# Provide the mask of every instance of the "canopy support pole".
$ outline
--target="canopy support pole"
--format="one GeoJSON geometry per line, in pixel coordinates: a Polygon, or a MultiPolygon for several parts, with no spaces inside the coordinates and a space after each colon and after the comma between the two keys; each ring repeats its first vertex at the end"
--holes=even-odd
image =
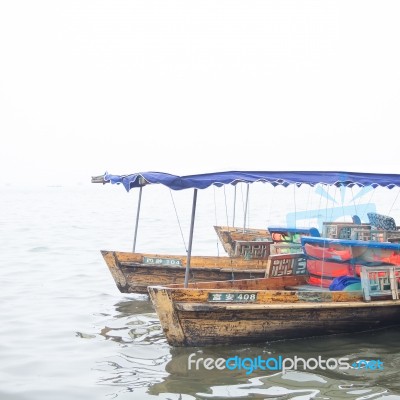
{"type": "Polygon", "coordinates": [[[192,208],[191,221],[189,239],[187,255],[186,268],[185,272],[184,287],[187,288],[189,279],[190,267],[191,255],[192,249],[193,235],[195,216],[196,207],[197,199],[197,193],[198,189],[196,188],[194,189],[193,198],[192,208]]]}
{"type": "Polygon", "coordinates": [[[235,184],[234,189],[234,197],[233,214],[232,227],[236,226],[235,225],[235,221],[236,207],[236,194],[237,188],[235,184]]]}
{"type": "Polygon", "coordinates": [[[137,237],[138,225],[139,221],[140,209],[141,205],[142,189],[143,187],[141,186],[139,191],[139,195],[138,202],[136,219],[134,236],[133,247],[133,252],[135,252],[137,237]]]}
{"type": "Polygon", "coordinates": [[[248,205],[249,191],[249,184],[247,183],[246,199],[245,204],[244,217],[243,230],[243,234],[245,231],[246,225],[246,221],[248,209],[248,205]]]}

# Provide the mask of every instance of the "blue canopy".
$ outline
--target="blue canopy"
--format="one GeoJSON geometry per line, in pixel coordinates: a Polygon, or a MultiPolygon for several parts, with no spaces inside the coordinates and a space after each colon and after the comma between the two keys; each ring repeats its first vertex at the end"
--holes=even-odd
{"type": "Polygon", "coordinates": [[[110,182],[113,184],[122,184],[128,192],[132,188],[139,187],[148,184],[162,184],[174,190],[179,190],[192,188],[203,189],[207,188],[212,185],[219,186],[230,184],[235,185],[240,182],[248,183],[261,182],[269,183],[275,186],[281,185],[285,187],[291,185],[300,186],[304,184],[312,186],[319,184],[350,187],[357,186],[386,187],[390,189],[394,187],[400,187],[400,175],[396,174],[363,173],[359,172],[317,171],[226,171],[222,172],[209,173],[183,176],[178,176],[161,172],[143,172],[126,175],[114,175],[106,173],[103,177],[103,183],[110,182]]]}

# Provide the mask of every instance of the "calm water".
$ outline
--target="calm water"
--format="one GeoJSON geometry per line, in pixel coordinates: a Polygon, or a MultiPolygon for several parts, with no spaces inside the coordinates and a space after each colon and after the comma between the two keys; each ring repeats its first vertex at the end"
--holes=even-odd
{"type": "MultiPolygon", "coordinates": [[[[121,294],[117,289],[100,254],[100,250],[131,250],[136,212],[137,193],[126,193],[122,187],[94,185],[73,187],[46,187],[23,189],[13,186],[0,188],[1,204],[0,210],[2,255],[1,264],[0,399],[206,399],[400,399],[400,327],[364,334],[263,344],[255,346],[227,346],[203,348],[171,348],[166,341],[155,313],[146,296],[121,294]],[[245,371],[189,370],[187,364],[191,352],[200,357],[227,358],[237,355],[242,357],[275,356],[311,358],[320,355],[325,358],[347,357],[352,361],[363,359],[380,359],[384,364],[384,371],[347,370],[343,371],[309,370],[283,374],[274,372],[245,375],[245,371]]],[[[149,186],[143,193],[142,216],[136,251],[163,252],[184,254],[190,217],[191,192],[174,193],[174,204],[168,189],[149,186]]],[[[215,223],[224,224],[232,217],[231,200],[227,201],[227,213],[223,190],[200,192],[193,254],[223,254],[212,227],[215,223]]],[[[263,227],[272,219],[277,223],[285,222],[285,209],[292,207],[296,194],[278,190],[274,195],[265,187],[265,197],[250,198],[250,226],[263,227]]],[[[400,210],[392,204],[396,194],[384,197],[386,210],[396,214],[400,210]]],[[[236,211],[239,225],[243,206],[236,211]]],[[[363,204],[358,200],[359,215],[363,204]]],[[[243,192],[238,192],[238,198],[243,199],[243,192]]]]}

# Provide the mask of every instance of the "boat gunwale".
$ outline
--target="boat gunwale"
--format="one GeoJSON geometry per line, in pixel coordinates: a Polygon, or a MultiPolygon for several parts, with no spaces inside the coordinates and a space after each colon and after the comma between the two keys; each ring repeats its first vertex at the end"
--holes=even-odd
{"type": "MultiPolygon", "coordinates": [[[[196,271],[203,269],[209,272],[220,272],[225,273],[223,272],[231,273],[229,272],[237,273],[241,272],[250,273],[260,273],[265,272],[265,266],[261,266],[260,268],[256,268],[248,269],[234,264],[231,268],[227,267],[222,267],[203,265],[205,266],[198,266],[194,267],[195,272],[196,271]]],[[[121,267],[128,268],[152,268],[156,267],[157,269],[178,270],[185,270],[186,267],[183,265],[165,265],[145,263],[135,262],[120,262],[121,267]]]]}
{"type": "Polygon", "coordinates": [[[241,311],[264,310],[293,310],[297,309],[301,310],[316,309],[352,308],[369,308],[384,307],[388,306],[393,307],[400,305],[400,300],[382,300],[373,302],[359,301],[350,301],[342,302],[338,301],[322,302],[298,302],[294,303],[290,302],[269,303],[265,304],[243,303],[238,304],[232,303],[207,303],[185,302],[175,302],[173,307],[179,311],[191,312],[202,311],[234,310],[241,311]]]}
{"type": "Polygon", "coordinates": [[[380,242],[369,240],[370,241],[363,240],[343,239],[337,238],[315,237],[305,236],[301,238],[301,243],[303,247],[307,244],[322,245],[322,247],[328,244],[344,246],[345,247],[361,247],[376,248],[392,250],[400,250],[400,243],[384,242],[380,242]]]}
{"type": "MultiPolygon", "coordinates": [[[[161,267],[166,266],[181,267],[185,268],[186,259],[186,255],[178,254],[149,253],[139,252],[133,252],[109,250],[101,250],[102,257],[104,257],[110,253],[112,253],[120,265],[128,266],[128,264],[135,264],[152,267],[153,266],[161,267]],[[182,261],[182,265],[173,265],[154,263],[144,263],[142,257],[166,259],[178,259],[182,261]]],[[[262,269],[267,267],[268,262],[268,258],[255,258],[245,259],[241,257],[192,255],[191,258],[192,268],[202,268],[200,267],[208,268],[209,262],[214,262],[213,268],[244,268],[249,269],[245,266],[249,265],[255,269],[262,269]],[[204,260],[204,266],[198,266],[195,262],[200,262],[204,260]]],[[[302,252],[292,254],[303,254],[302,252]]]]}
{"type": "MultiPolygon", "coordinates": [[[[307,305],[312,304],[331,305],[344,303],[367,304],[372,303],[366,301],[361,290],[353,291],[332,291],[324,289],[320,291],[310,290],[296,290],[283,288],[261,289],[243,289],[237,288],[233,289],[225,288],[174,288],[158,285],[160,286],[148,286],[148,292],[150,297],[160,292],[167,293],[173,305],[180,304],[196,304],[196,307],[201,307],[205,309],[215,307],[231,305],[235,306],[240,305],[245,309],[258,305],[262,309],[264,305],[279,304],[282,308],[296,304],[302,304],[307,305]],[[236,301],[226,300],[209,300],[216,294],[220,295],[249,294],[256,295],[255,299],[251,301],[245,300],[236,301]]],[[[382,301],[387,302],[386,296],[382,296],[382,301]]]]}

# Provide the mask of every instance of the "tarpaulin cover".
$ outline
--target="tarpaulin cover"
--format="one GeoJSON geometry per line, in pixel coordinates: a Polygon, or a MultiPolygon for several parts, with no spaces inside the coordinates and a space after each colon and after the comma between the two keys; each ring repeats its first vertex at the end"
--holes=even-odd
{"type": "Polygon", "coordinates": [[[114,175],[106,173],[104,176],[104,181],[114,184],[122,184],[128,192],[132,188],[140,187],[146,184],[161,184],[166,186],[173,190],[178,190],[194,188],[201,189],[205,189],[212,185],[219,186],[230,184],[234,185],[240,182],[248,183],[261,182],[269,183],[275,186],[281,185],[285,187],[291,185],[301,186],[302,184],[313,186],[320,184],[349,187],[356,186],[388,187],[386,188],[400,187],[400,174],[389,174],[335,171],[226,171],[224,172],[207,173],[194,175],[178,176],[161,172],[143,172],[126,175],[114,175]]]}

